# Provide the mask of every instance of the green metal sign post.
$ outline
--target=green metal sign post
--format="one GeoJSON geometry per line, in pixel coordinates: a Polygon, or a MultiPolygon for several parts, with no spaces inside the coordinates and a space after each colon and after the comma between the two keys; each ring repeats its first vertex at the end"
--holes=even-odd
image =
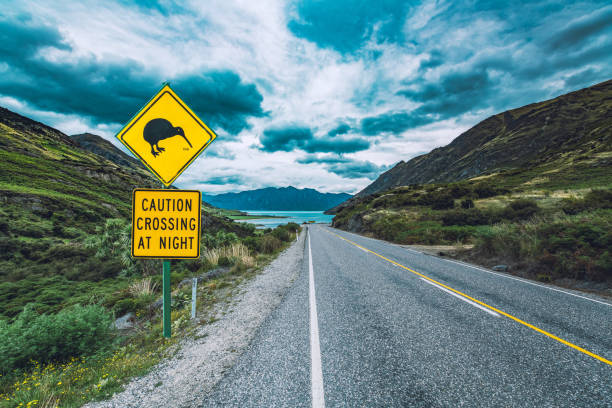
{"type": "Polygon", "coordinates": [[[178,177],[216,137],[215,133],[203,123],[170,87],[168,83],[164,83],[160,90],[125,126],[116,136],[134,155],[142,161],[163,184],[162,189],[134,189],[132,208],[132,236],[131,255],[135,258],[162,259],[163,323],[163,338],[171,338],[171,298],[170,259],[196,259],[200,257],[201,221],[201,191],[173,189],[167,193],[162,190],[169,187],[178,177]],[[184,218],[197,221],[197,227],[186,228],[182,231],[176,230],[169,234],[158,228],[147,228],[147,225],[158,225],[170,218],[175,219],[177,211],[183,213],[184,218]],[[161,149],[156,143],[172,137],[165,129],[171,125],[174,132],[178,129],[188,148],[176,138],[171,138],[161,149]],[[180,208],[174,207],[170,210],[170,203],[180,202],[180,208]],[[164,160],[155,159],[164,152],[164,160]],[[152,204],[166,202],[166,206],[152,204]]]}
{"type": "Polygon", "coordinates": [[[163,260],[163,324],[163,337],[167,338],[171,338],[171,293],[170,270],[170,260],[163,260]]]}

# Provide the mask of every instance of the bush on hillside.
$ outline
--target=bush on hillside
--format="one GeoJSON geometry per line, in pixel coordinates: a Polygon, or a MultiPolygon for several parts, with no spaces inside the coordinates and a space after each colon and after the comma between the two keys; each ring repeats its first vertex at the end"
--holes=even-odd
{"type": "Polygon", "coordinates": [[[454,185],[449,189],[449,193],[452,197],[457,199],[468,195],[472,193],[471,189],[465,186],[461,185],[454,185]]]}
{"type": "Polygon", "coordinates": [[[233,232],[227,232],[222,230],[218,230],[215,234],[204,233],[202,239],[203,247],[208,249],[212,248],[216,248],[228,246],[239,241],[238,235],[233,232]]]}
{"type": "Polygon", "coordinates": [[[492,219],[491,215],[475,208],[466,209],[462,208],[463,209],[457,209],[445,212],[442,216],[443,225],[447,226],[456,225],[460,226],[471,225],[486,225],[490,223],[492,219]]]}
{"type": "Polygon", "coordinates": [[[449,194],[442,194],[435,196],[432,202],[431,207],[432,209],[437,210],[441,210],[450,209],[454,207],[454,202],[453,197],[449,194]]]}
{"type": "Polygon", "coordinates": [[[282,247],[282,243],[277,237],[270,235],[266,235],[261,238],[261,245],[260,243],[261,252],[269,254],[273,253],[278,250],[282,247]]]}
{"type": "Polygon", "coordinates": [[[62,361],[74,356],[79,356],[93,353],[110,343],[113,330],[111,326],[113,321],[112,317],[103,307],[94,305],[86,306],[76,305],[61,311],[55,315],[37,314],[32,307],[27,306],[14,322],[9,324],[5,321],[0,321],[0,355],[4,358],[0,359],[0,372],[5,373],[17,368],[24,368],[31,360],[43,363],[51,361],[62,361]]]}
{"type": "Polygon", "coordinates": [[[583,199],[578,199],[572,198],[563,200],[561,206],[562,210],[567,214],[574,215],[587,210],[596,209],[608,209],[612,208],[612,190],[608,189],[607,190],[595,189],[587,193],[583,199]]]}
{"type": "Polygon", "coordinates": [[[502,218],[509,220],[524,220],[529,218],[538,213],[540,209],[535,201],[531,199],[517,199],[508,204],[502,213],[502,218]]]}
{"type": "Polygon", "coordinates": [[[478,198],[486,198],[493,197],[498,195],[505,194],[509,192],[509,190],[497,187],[490,184],[485,183],[481,183],[474,186],[473,190],[475,194],[476,194],[478,198]]]}
{"type": "Polygon", "coordinates": [[[272,231],[272,235],[281,241],[286,242],[293,240],[288,230],[284,228],[277,228],[272,231]]]}
{"type": "Polygon", "coordinates": [[[469,199],[462,200],[461,202],[461,206],[463,209],[467,209],[474,208],[475,206],[473,200],[468,198],[469,199]]]}
{"type": "Polygon", "coordinates": [[[479,231],[475,248],[479,252],[488,256],[519,260],[532,265],[532,268],[554,278],[569,278],[601,281],[612,278],[612,257],[608,249],[612,246],[612,230],[608,227],[609,222],[602,218],[594,218],[590,216],[577,218],[545,219],[524,223],[501,224],[479,231]]]}

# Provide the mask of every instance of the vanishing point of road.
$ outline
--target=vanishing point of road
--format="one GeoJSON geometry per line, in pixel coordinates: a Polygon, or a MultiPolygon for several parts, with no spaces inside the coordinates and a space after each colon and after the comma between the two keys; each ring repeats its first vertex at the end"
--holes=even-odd
{"type": "Polygon", "coordinates": [[[309,227],[301,273],[279,306],[267,319],[248,348],[225,377],[202,402],[202,406],[275,407],[612,407],[612,303],[604,299],[536,283],[476,267],[423,254],[403,247],[318,225],[309,227]]]}

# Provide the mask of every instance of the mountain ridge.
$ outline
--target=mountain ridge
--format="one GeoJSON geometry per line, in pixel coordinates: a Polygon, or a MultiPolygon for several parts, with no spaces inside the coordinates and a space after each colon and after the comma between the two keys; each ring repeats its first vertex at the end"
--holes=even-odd
{"type": "Polygon", "coordinates": [[[582,145],[611,143],[612,135],[612,79],[589,87],[571,92],[552,99],[534,103],[499,113],[484,120],[460,135],[444,147],[439,147],[426,154],[415,157],[407,161],[401,161],[389,170],[383,173],[372,183],[355,195],[361,197],[404,185],[457,181],[487,174],[497,171],[515,169],[553,159],[571,151],[579,149],[582,145]]]}
{"type": "Polygon", "coordinates": [[[133,169],[140,170],[144,168],[143,164],[141,162],[125,153],[116,147],[110,142],[98,135],[86,132],[86,133],[72,135],[69,137],[73,140],[82,148],[105,158],[119,165],[133,169]]]}
{"type": "Polygon", "coordinates": [[[298,189],[292,186],[286,187],[268,187],[260,189],[250,190],[234,193],[227,193],[215,195],[203,194],[202,199],[216,207],[228,209],[252,210],[269,211],[273,210],[284,211],[323,211],[333,207],[347,200],[352,195],[344,193],[322,193],[314,189],[306,188],[302,189],[298,189]]]}

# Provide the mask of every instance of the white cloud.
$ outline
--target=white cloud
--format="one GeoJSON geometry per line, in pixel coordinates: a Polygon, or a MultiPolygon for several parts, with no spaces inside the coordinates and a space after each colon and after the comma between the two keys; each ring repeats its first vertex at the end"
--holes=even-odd
{"type": "MultiPolygon", "coordinates": [[[[404,24],[405,43],[376,43],[373,38],[356,55],[342,55],[337,51],[319,48],[314,42],[295,37],[287,28],[290,10],[286,2],[278,0],[189,1],[177,12],[167,16],[155,10],[148,10],[125,3],[89,1],[75,2],[44,2],[31,0],[16,3],[14,13],[26,12],[41,21],[59,28],[72,47],[72,51],[49,52],[47,58],[74,61],[84,57],[105,61],[135,60],[146,69],[169,78],[217,69],[227,69],[238,73],[245,83],[255,83],[263,98],[262,106],[267,116],[249,119],[250,128],[231,138],[222,130],[216,130],[219,137],[214,143],[215,154],[204,153],[177,181],[177,186],[202,188],[205,192],[224,192],[270,186],[312,187],[324,191],[357,191],[370,183],[368,179],[348,179],[329,172],[320,164],[300,164],[295,161],[305,153],[299,151],[267,153],[257,149],[259,137],[265,129],[287,123],[298,123],[311,127],[317,136],[321,137],[343,120],[358,134],[359,122],[366,117],[418,108],[420,104],[397,94],[406,80],[422,83],[435,83],[451,71],[464,70],[483,64],[489,67],[488,75],[509,92],[508,100],[494,99],[498,106],[519,106],[516,101],[536,97],[525,87],[516,87],[517,82],[497,60],[526,61],[538,54],[541,45],[525,40],[525,33],[511,31],[511,23],[486,12],[465,16],[453,14],[451,2],[427,1],[415,8],[404,24]],[[435,50],[443,52],[446,62],[425,72],[419,70],[420,64],[435,50]],[[201,183],[213,177],[239,176],[243,182],[225,185],[201,183]],[[377,58],[367,56],[378,52],[377,58]]],[[[374,142],[370,149],[343,156],[354,160],[369,161],[379,166],[390,165],[446,144],[459,134],[496,111],[491,102],[487,107],[392,136],[384,135],[369,138],[374,142]]],[[[1,97],[0,104],[38,118],[69,134],[85,132],[98,133],[117,144],[113,136],[120,129],[118,124],[95,125],[81,117],[38,110],[11,98],[1,97]]],[[[547,82],[556,92],[563,89],[566,76],[558,75],[547,82]]],[[[547,28],[537,26],[533,30],[541,36],[547,28]]]]}

